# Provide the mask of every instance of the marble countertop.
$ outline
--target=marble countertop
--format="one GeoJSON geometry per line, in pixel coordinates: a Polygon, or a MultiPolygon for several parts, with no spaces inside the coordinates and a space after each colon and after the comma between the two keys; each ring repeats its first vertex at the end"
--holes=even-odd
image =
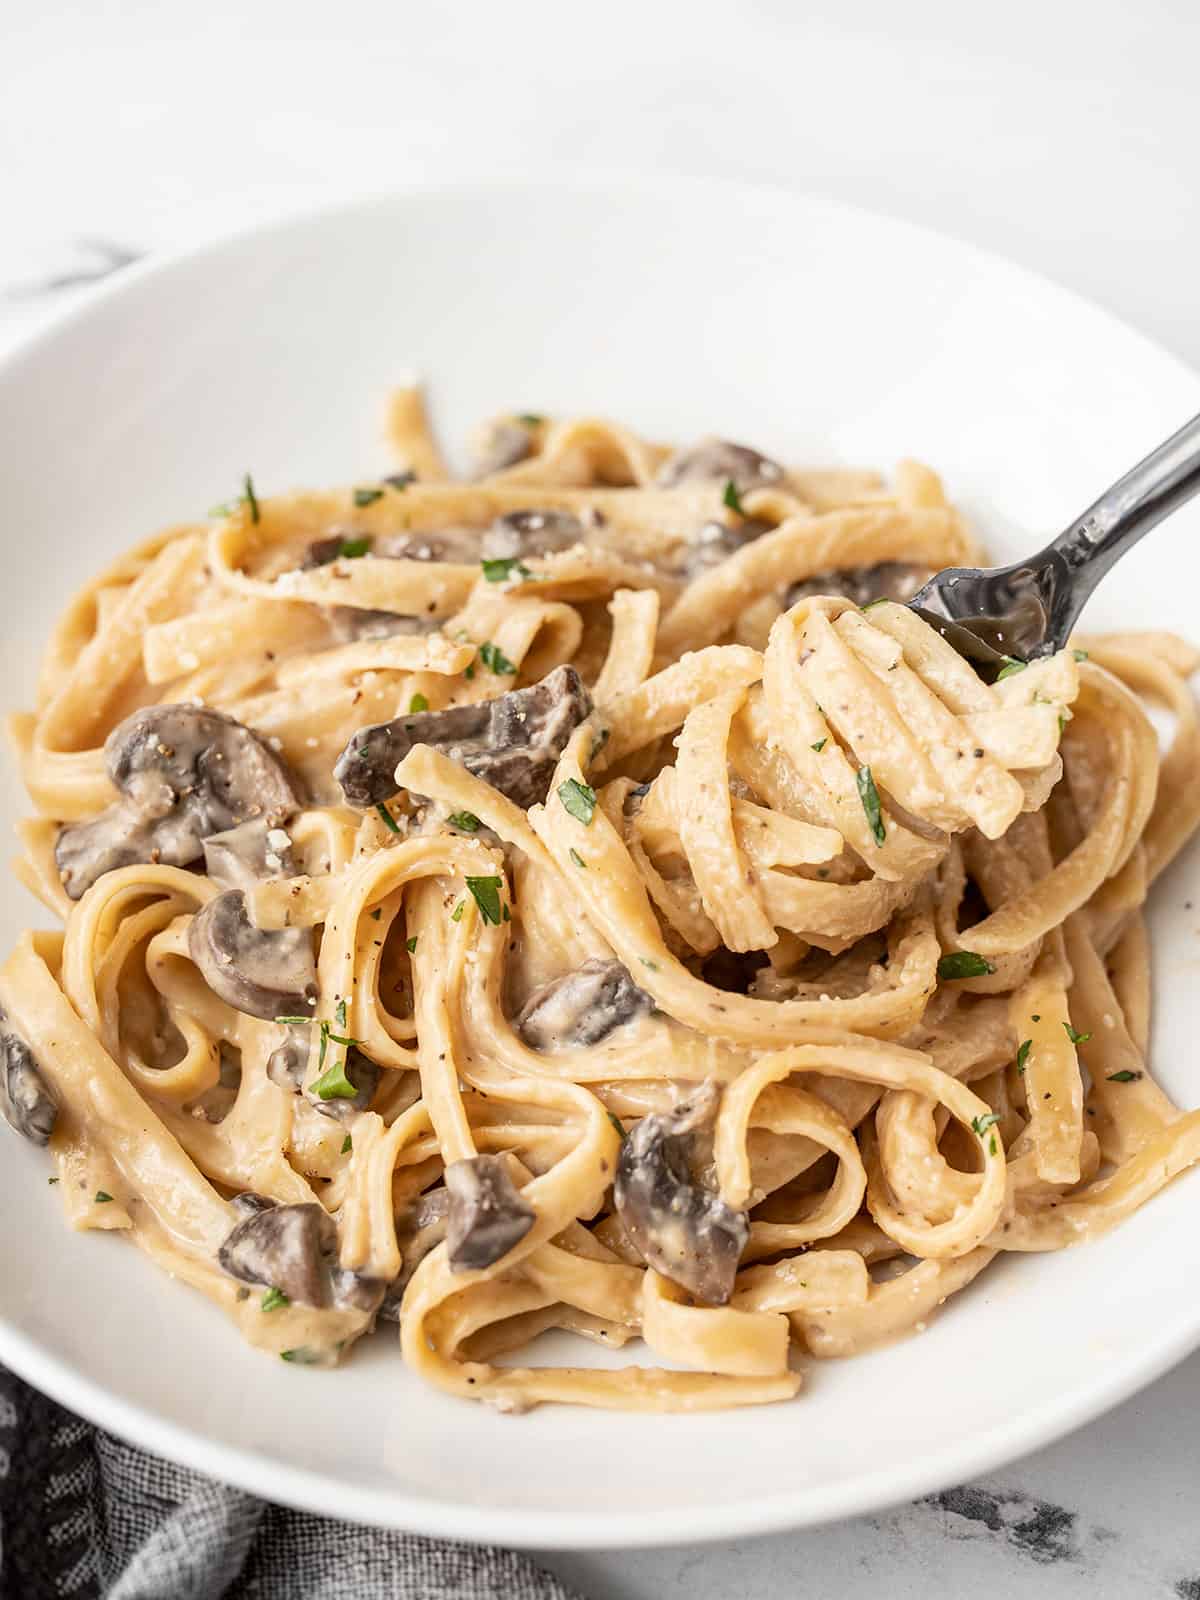
{"type": "MultiPolygon", "coordinates": [[[[309,0],[210,1],[204,8],[158,0],[84,9],[61,0],[8,0],[0,68],[0,351],[133,259],[354,190],[552,165],[758,178],[817,189],[951,232],[1009,256],[1099,301],[1184,358],[1200,365],[1195,289],[1200,243],[1194,76],[1200,13],[1190,0],[1058,5],[1014,0],[1000,11],[939,0],[716,4],[714,0],[611,0],[601,9],[519,0],[502,7],[464,0],[452,8],[347,0],[335,8],[309,0]]],[[[654,1552],[554,1553],[545,1562],[592,1600],[824,1597],[1024,1596],[1029,1600],[1200,1600],[1200,1520],[1196,1515],[1200,1355],[1102,1420],[993,1477],[886,1513],[799,1535],[654,1552]]]]}

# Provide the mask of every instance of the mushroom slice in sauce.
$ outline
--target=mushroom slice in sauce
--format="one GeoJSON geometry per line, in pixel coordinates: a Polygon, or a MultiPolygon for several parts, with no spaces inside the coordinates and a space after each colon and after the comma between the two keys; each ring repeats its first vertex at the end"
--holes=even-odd
{"type": "Polygon", "coordinates": [[[843,595],[860,607],[877,600],[888,599],[903,603],[912,598],[932,575],[932,568],[890,560],[873,565],[834,570],[807,578],[791,585],[786,592],[785,605],[788,609],[804,597],[843,595]]]}
{"type": "Polygon", "coordinates": [[[534,434],[530,426],[514,418],[500,417],[489,423],[476,440],[474,454],[475,458],[474,477],[483,478],[504,470],[529,458],[534,453],[534,434]]]}
{"type": "Polygon", "coordinates": [[[270,930],[257,928],[248,917],[244,891],[230,890],[214,897],[194,916],[188,930],[189,954],[214,994],[244,1014],[270,1020],[282,1015],[302,1015],[311,1009],[317,990],[312,933],[306,926],[270,930]]]}
{"type": "MultiPolygon", "coordinates": [[[[316,1111],[339,1120],[345,1120],[349,1113],[363,1111],[370,1106],[382,1075],[382,1069],[355,1044],[347,1047],[344,1069],[345,1075],[356,1090],[354,1098],[342,1097],[326,1100],[310,1095],[307,1101],[316,1111]]],[[[298,1094],[302,1089],[310,1055],[309,1030],[298,1027],[289,1030],[288,1038],[269,1055],[266,1065],[267,1077],[281,1087],[298,1094]]]]}
{"type": "Polygon", "coordinates": [[[657,477],[658,484],[668,487],[703,481],[732,480],[740,493],[779,483],[785,476],[782,466],[752,448],[717,438],[711,438],[671,455],[660,468],[657,477]]]}
{"type": "Polygon", "coordinates": [[[716,520],[705,523],[687,542],[680,565],[680,572],[690,580],[718,566],[745,546],[772,530],[772,525],[759,519],[747,518],[735,526],[716,520]]]}
{"type": "Polygon", "coordinates": [[[449,1195],[446,1235],[449,1265],[453,1271],[477,1270],[491,1266],[518,1244],[534,1224],[536,1213],[515,1188],[504,1156],[481,1155],[451,1163],[445,1170],[445,1182],[449,1195]]]}
{"type": "Polygon", "coordinates": [[[15,1131],[39,1146],[46,1146],[54,1129],[58,1108],[25,1040],[8,1027],[0,1029],[0,1113],[15,1131]]]}
{"type": "Polygon", "coordinates": [[[226,888],[246,888],[265,878],[294,875],[295,869],[291,838],[284,829],[271,825],[266,818],[254,818],[236,827],[211,836],[202,841],[206,875],[226,888]]]}
{"type": "Polygon", "coordinates": [[[328,1306],[332,1299],[330,1276],[336,1264],[337,1234],[332,1218],[317,1202],[278,1205],[260,1196],[239,1196],[234,1207],[244,1215],[223,1242],[217,1257],[224,1272],[242,1282],[278,1288],[293,1302],[319,1308],[328,1306]],[[243,1203],[251,1199],[258,1203],[252,1211],[243,1203]]]}
{"type": "Polygon", "coordinates": [[[436,631],[440,625],[438,619],[381,610],[344,606],[326,608],[325,615],[332,629],[336,642],[341,644],[384,639],[400,635],[410,636],[427,634],[436,631]]]}
{"type": "Polygon", "coordinates": [[[105,871],[150,861],[185,867],[200,857],[204,839],[258,816],[274,826],[299,809],[300,801],[284,765],[252,731],[229,717],[208,708],[179,704],[147,707],[134,713],[112,730],[105,744],[107,773],[122,797],[92,820],[64,826],[56,844],[56,861],[68,896],[77,900],[105,871]]]}
{"type": "Polygon", "coordinates": [[[379,1312],[381,1320],[399,1322],[403,1295],[418,1265],[446,1237],[450,1199],[449,1190],[440,1185],[419,1197],[396,1222],[396,1235],[402,1258],[402,1270],[387,1288],[379,1312]]]}
{"type": "Polygon", "coordinates": [[[498,516],[482,538],[479,557],[487,559],[508,559],[544,555],[567,549],[579,544],[584,539],[584,528],[579,518],[569,511],[552,509],[521,509],[498,516]]]}
{"type": "Polygon", "coordinates": [[[636,985],[627,969],[620,961],[592,958],[577,969],[541,985],[529,997],[516,1019],[516,1029],[526,1043],[537,1049],[593,1045],[623,1025],[653,1009],[652,997],[636,985]]]}
{"type": "Polygon", "coordinates": [[[408,715],[355,732],[336,764],[334,773],[350,805],[366,809],[399,793],[395,768],[415,745],[424,743],[436,747],[526,809],[546,797],[555,764],[575,727],[591,713],[591,699],[574,667],[562,664],[534,686],[506,693],[491,701],[408,715]]]}
{"type": "Polygon", "coordinates": [[[673,1112],[645,1116],[622,1141],[613,1188],[617,1212],[628,1236],[647,1264],[706,1304],[725,1304],[732,1292],[739,1259],[750,1234],[747,1214],[733,1210],[717,1194],[694,1182],[688,1163],[693,1135],[715,1116],[720,1090],[710,1082],[673,1112]]]}

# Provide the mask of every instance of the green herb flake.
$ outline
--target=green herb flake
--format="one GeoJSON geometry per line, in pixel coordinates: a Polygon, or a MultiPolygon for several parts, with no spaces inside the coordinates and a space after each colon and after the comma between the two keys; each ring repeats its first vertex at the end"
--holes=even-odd
{"type": "Polygon", "coordinates": [[[417,481],[417,474],[409,470],[387,476],[382,480],[384,484],[398,492],[403,492],[413,483],[417,481]]]}
{"type": "Polygon", "coordinates": [[[414,935],[406,939],[406,949],[411,954],[415,952],[418,942],[418,936],[414,935]]]}
{"type": "MultiPolygon", "coordinates": [[[[337,1099],[354,1099],[359,1091],[346,1074],[346,1059],[343,1055],[325,1072],[316,1081],[312,1086],[313,1091],[322,1102],[337,1099]]],[[[329,1034],[330,1039],[336,1037],[329,1034]]]]}
{"type": "Polygon", "coordinates": [[[809,747],[816,753],[820,753],[827,743],[827,737],[823,737],[809,747]]]}
{"type": "Polygon", "coordinates": [[[995,1134],[993,1133],[990,1138],[989,1145],[989,1151],[992,1156],[998,1155],[998,1147],[995,1134]]]}
{"type": "Polygon", "coordinates": [[[367,555],[370,549],[372,541],[370,537],[364,536],[353,539],[343,540],[339,547],[338,554],[340,558],[351,559],[358,559],[367,555]]]}
{"type": "Polygon", "coordinates": [[[1089,652],[1085,649],[1076,648],[1073,651],[1074,660],[1078,663],[1086,662],[1090,659],[1089,652]]]}
{"type": "Polygon", "coordinates": [[[345,998],[340,998],[335,1007],[335,1019],[338,1026],[344,1029],[347,1024],[347,1003],[345,998]]]}
{"type": "Polygon", "coordinates": [[[1107,1075],[1106,1081],[1117,1083],[1127,1083],[1136,1081],[1142,1077],[1142,1073],[1126,1069],[1107,1075]]]}
{"type": "Polygon", "coordinates": [[[1031,1014],[1031,1021],[1035,1023],[1040,1022],[1041,1018],[1040,1014],[1031,1014]]]}
{"type": "Polygon", "coordinates": [[[58,1184],[60,1180],[56,1175],[48,1178],[48,1185],[52,1186],[58,1184]]]}
{"type": "Polygon", "coordinates": [[[972,1118],[970,1125],[972,1129],[980,1138],[993,1126],[1000,1121],[1000,1115],[994,1111],[985,1115],[972,1118]]]}
{"type": "Polygon", "coordinates": [[[246,473],[243,480],[243,498],[249,510],[252,523],[257,524],[261,522],[261,515],[260,506],[255,491],[251,475],[246,473]]]}
{"type": "Polygon", "coordinates": [[[466,679],[471,680],[475,677],[475,665],[472,663],[465,668],[464,675],[466,679]]]}
{"type": "Polygon", "coordinates": [[[577,867],[586,869],[587,863],[572,846],[569,850],[569,856],[572,861],[577,867]]]}
{"type": "Polygon", "coordinates": [[[1092,1037],[1091,1032],[1079,1032],[1068,1022],[1064,1022],[1063,1026],[1071,1043],[1076,1046],[1088,1042],[1092,1037]]]}
{"type": "MultiPolygon", "coordinates": [[[[497,675],[516,675],[517,668],[497,645],[490,640],[479,645],[478,654],[485,667],[497,675]]],[[[467,675],[472,675],[469,667],[467,675]]]]}
{"type": "Polygon", "coordinates": [[[416,714],[424,712],[429,709],[429,702],[427,697],[423,693],[417,692],[411,696],[408,710],[410,714],[416,714]]]}
{"type": "Polygon", "coordinates": [[[476,815],[468,811],[463,811],[450,814],[447,820],[450,825],[462,831],[469,833],[475,833],[481,827],[481,821],[476,815]]]}
{"type": "Polygon", "coordinates": [[[882,817],[879,797],[869,764],[857,769],[856,782],[862,806],[875,841],[878,845],[884,845],[886,834],[885,827],[882,817]]]}
{"type": "Polygon", "coordinates": [[[659,971],[658,963],[650,958],[642,956],[638,958],[644,966],[653,971],[659,971]]]}
{"type": "Polygon", "coordinates": [[[485,924],[500,925],[502,921],[501,890],[501,879],[497,876],[469,876],[465,879],[467,887],[474,899],[483,918],[485,924]]]}
{"type": "Polygon", "coordinates": [[[998,682],[1025,670],[1030,663],[1011,657],[1005,657],[1005,663],[997,674],[994,681],[998,682]]]}
{"type": "Polygon", "coordinates": [[[617,1133],[622,1140],[627,1136],[627,1131],[619,1118],[613,1113],[610,1110],[607,1115],[610,1122],[617,1133]]]}
{"type": "Polygon", "coordinates": [[[739,491],[735,481],[731,478],[726,480],[722,495],[722,504],[744,518],[747,514],[742,505],[739,491]]]}
{"type": "Polygon", "coordinates": [[[352,1136],[347,1133],[340,1148],[340,1154],[344,1155],[352,1152],[353,1148],[352,1136]]]}
{"type": "Polygon", "coordinates": [[[262,1312],[269,1312],[280,1308],[287,1307],[291,1303],[288,1295],[276,1287],[271,1287],[264,1294],[260,1303],[262,1312]]]}
{"type": "Polygon", "coordinates": [[[536,575],[517,557],[510,558],[486,559],[480,561],[484,578],[490,583],[501,583],[510,579],[515,573],[521,582],[536,581],[536,575]]]}
{"type": "Polygon", "coordinates": [[[292,1015],[278,1015],[273,1019],[277,1024],[290,1025],[311,1025],[314,1019],[310,1016],[292,1015]]]}
{"type": "Polygon", "coordinates": [[[524,413],[517,416],[516,420],[526,426],[533,428],[541,426],[544,422],[545,418],[539,414],[529,413],[524,413]]]}
{"type": "Polygon", "coordinates": [[[319,1353],[306,1346],[280,1351],[281,1359],[286,1362],[304,1365],[315,1365],[320,1363],[321,1359],[319,1353]]]}
{"type": "Polygon", "coordinates": [[[459,901],[451,915],[451,920],[456,923],[461,920],[465,907],[465,901],[459,901]]]}
{"type": "Polygon", "coordinates": [[[383,497],[383,492],[382,488],[358,487],[353,490],[353,501],[355,506],[359,508],[368,507],[383,497]]]}
{"type": "Polygon", "coordinates": [[[107,1192],[102,1190],[97,1190],[94,1198],[96,1203],[111,1203],[113,1200],[113,1196],[107,1192]]]}
{"type": "Polygon", "coordinates": [[[586,826],[591,824],[596,808],[596,795],[593,788],[571,777],[560,785],[557,791],[562,805],[569,814],[586,826]]]}
{"type": "Polygon", "coordinates": [[[939,960],[937,966],[937,975],[939,979],[949,981],[973,978],[991,975],[996,971],[995,966],[982,956],[974,952],[963,950],[945,954],[939,960]]]}
{"type": "Polygon", "coordinates": [[[399,834],[401,830],[395,818],[385,804],[381,802],[376,804],[376,810],[386,827],[394,834],[399,834]]]}
{"type": "Polygon", "coordinates": [[[1024,1075],[1028,1058],[1032,1045],[1032,1040],[1028,1039],[1020,1044],[1016,1057],[1016,1069],[1019,1075],[1024,1075]]]}

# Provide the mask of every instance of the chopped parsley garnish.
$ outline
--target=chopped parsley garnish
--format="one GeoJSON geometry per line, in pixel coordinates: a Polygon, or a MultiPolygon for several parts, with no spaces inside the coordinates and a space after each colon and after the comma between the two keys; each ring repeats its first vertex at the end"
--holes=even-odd
{"type": "Polygon", "coordinates": [[[298,1364],[313,1365],[319,1364],[321,1358],[318,1352],[313,1351],[310,1347],[302,1346],[280,1352],[281,1358],[286,1362],[298,1364]]]}
{"type": "Polygon", "coordinates": [[[261,515],[259,503],[255,492],[251,475],[246,473],[243,480],[243,498],[249,510],[252,523],[257,524],[261,521],[261,515]]]}
{"type": "Polygon", "coordinates": [[[338,1026],[344,1029],[347,1024],[347,1003],[345,998],[339,999],[335,1008],[335,1018],[338,1026]]]}
{"type": "Polygon", "coordinates": [[[452,922],[459,922],[462,918],[465,907],[465,901],[460,900],[457,904],[451,915],[452,922]]]}
{"type": "Polygon", "coordinates": [[[310,1025],[314,1020],[312,1016],[290,1015],[278,1015],[273,1019],[277,1024],[298,1025],[310,1025]]]}
{"type": "Polygon", "coordinates": [[[609,1120],[621,1139],[626,1137],[627,1131],[619,1118],[613,1113],[610,1110],[607,1114],[609,1120]]]}
{"type": "Polygon", "coordinates": [[[474,814],[468,811],[463,811],[450,814],[447,820],[450,825],[465,832],[472,833],[477,832],[481,824],[480,819],[474,814]]]}
{"type": "Polygon", "coordinates": [[[823,749],[827,742],[827,737],[823,737],[809,747],[815,752],[818,753],[823,749]]]}
{"type": "Polygon", "coordinates": [[[340,1154],[352,1153],[353,1145],[352,1136],[347,1133],[340,1148],[340,1154]]]}
{"type": "Polygon", "coordinates": [[[572,846],[569,850],[569,856],[573,863],[580,868],[586,868],[587,864],[577,851],[572,846]]]}
{"type": "Polygon", "coordinates": [[[1023,671],[1028,667],[1029,663],[1012,657],[1005,657],[1005,663],[996,675],[995,683],[1023,671]]]}
{"type": "Polygon", "coordinates": [[[974,1117],[971,1122],[971,1128],[981,1138],[987,1130],[1000,1121],[1000,1114],[991,1112],[985,1115],[974,1117]]]}
{"type": "Polygon", "coordinates": [[[1073,650],[1073,654],[1075,661],[1080,663],[1089,660],[1089,652],[1085,649],[1077,648],[1073,650]]]}
{"type": "Polygon", "coordinates": [[[1142,1077],[1142,1073],[1126,1069],[1107,1075],[1107,1081],[1117,1083],[1126,1083],[1138,1080],[1142,1077]]]}
{"type": "Polygon", "coordinates": [[[261,1311],[268,1312],[290,1305],[290,1300],[287,1294],[276,1287],[271,1287],[264,1294],[261,1301],[261,1311]]]}
{"type": "Polygon", "coordinates": [[[856,781],[861,802],[874,839],[878,845],[884,845],[886,835],[878,792],[869,765],[864,765],[857,770],[856,781]]]}
{"type": "Polygon", "coordinates": [[[998,1147],[995,1134],[993,1133],[990,1138],[989,1145],[989,1153],[994,1156],[998,1154],[998,1147]]]}
{"type": "Polygon", "coordinates": [[[571,777],[560,785],[557,792],[564,809],[585,826],[590,825],[596,809],[596,795],[593,788],[571,777]]]}
{"type": "Polygon", "coordinates": [[[489,583],[500,583],[506,581],[515,573],[521,581],[535,580],[536,576],[518,557],[481,560],[481,565],[484,577],[489,583]]]}
{"type": "Polygon", "coordinates": [[[417,480],[417,474],[411,470],[407,470],[387,476],[383,479],[383,483],[399,492],[403,492],[411,484],[417,480]]]}
{"type": "Polygon", "coordinates": [[[465,678],[469,680],[473,679],[475,676],[475,667],[474,663],[469,663],[465,669],[464,674],[465,678]]]}
{"type": "Polygon", "coordinates": [[[735,481],[731,478],[726,480],[722,495],[722,501],[725,506],[732,510],[738,515],[743,517],[747,515],[742,505],[739,491],[735,481]]]}
{"type": "Polygon", "coordinates": [[[1091,1032],[1079,1032],[1068,1022],[1064,1022],[1063,1025],[1068,1037],[1073,1045],[1079,1045],[1088,1041],[1092,1038],[1091,1032]]]}
{"type": "Polygon", "coordinates": [[[939,960],[937,966],[937,977],[943,980],[959,980],[992,975],[996,970],[995,966],[982,956],[974,952],[963,950],[945,954],[939,960]]]}
{"type": "Polygon", "coordinates": [[[1016,1067],[1018,1074],[1022,1075],[1025,1073],[1027,1061],[1032,1045],[1032,1040],[1027,1039],[1019,1046],[1016,1058],[1016,1067]]]}
{"type": "MultiPolygon", "coordinates": [[[[489,670],[498,675],[516,675],[517,668],[497,645],[490,641],[486,641],[479,646],[478,653],[482,662],[489,670]]],[[[472,675],[469,667],[467,675],[472,675]]]]}
{"type": "Polygon", "coordinates": [[[348,559],[356,559],[366,556],[370,549],[372,541],[370,537],[365,536],[354,539],[343,540],[339,547],[338,557],[348,559]]]}
{"type": "Polygon", "coordinates": [[[538,427],[545,421],[544,417],[538,414],[530,413],[526,413],[517,415],[517,421],[528,427],[538,427]]]}
{"type": "Polygon", "coordinates": [[[386,827],[394,834],[399,834],[401,830],[393,815],[384,803],[376,803],[376,810],[386,827]]]}
{"type": "Polygon", "coordinates": [[[500,890],[502,880],[497,876],[467,876],[465,881],[468,889],[473,897],[486,924],[499,925],[503,921],[500,890]]]}
{"type": "MultiPolygon", "coordinates": [[[[317,1097],[324,1101],[335,1099],[351,1099],[356,1097],[358,1090],[346,1075],[346,1058],[344,1054],[316,1080],[312,1087],[317,1097]]],[[[336,1039],[334,1035],[324,1032],[323,1042],[327,1039],[336,1039]]]]}
{"type": "Polygon", "coordinates": [[[410,954],[415,952],[418,942],[418,936],[414,935],[406,938],[406,949],[410,954]]]}
{"type": "Polygon", "coordinates": [[[379,488],[364,488],[360,487],[353,490],[353,502],[356,507],[364,508],[369,506],[383,497],[383,490],[379,488]]]}
{"type": "Polygon", "coordinates": [[[113,1201],[113,1196],[105,1191],[101,1190],[97,1190],[94,1198],[96,1203],[109,1203],[113,1201]]]}
{"type": "Polygon", "coordinates": [[[423,693],[417,692],[411,696],[409,707],[409,714],[416,714],[424,712],[429,709],[429,702],[427,697],[423,693]]]}

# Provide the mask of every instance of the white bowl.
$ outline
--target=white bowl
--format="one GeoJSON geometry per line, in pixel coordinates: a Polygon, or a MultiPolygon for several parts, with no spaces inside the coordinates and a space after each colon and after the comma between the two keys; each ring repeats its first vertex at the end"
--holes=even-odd
{"type": "MultiPolygon", "coordinates": [[[[7,361],[0,372],[0,502],[7,594],[0,658],[6,701],[29,703],[37,656],[52,619],[75,588],[121,548],[234,492],[248,468],[261,492],[359,479],[385,468],[379,424],[383,395],[404,371],[423,373],[447,440],[460,441],[473,420],[503,408],[610,414],[664,439],[725,431],[791,461],[889,463],[908,453],[931,460],[1004,557],[1025,552],[1200,406],[1194,375],[1112,318],[1022,271],[931,233],[806,196],[693,182],[583,180],[455,187],[357,203],[244,236],[127,275],[7,361]]],[[[221,1313],[113,1236],[66,1232],[42,1154],[5,1135],[0,1148],[0,1358],[80,1413],[149,1448],[269,1497],[341,1517],[511,1545],[602,1546],[692,1541],[794,1527],[870,1510],[978,1474],[1066,1432],[1119,1401],[1200,1344],[1200,1178],[1186,1175],[1109,1238],[1063,1254],[1005,1259],[950,1304],[925,1334],[853,1362],[814,1365],[795,1403],[720,1415],[664,1418],[546,1407],[516,1419],[440,1396],[405,1372],[391,1330],[359,1349],[341,1373],[290,1368],[245,1348],[221,1313]]],[[[1200,1100],[1197,916],[1186,906],[1200,857],[1190,851],[1153,898],[1157,1072],[1181,1103],[1200,1100]]],[[[1200,519],[1186,510],[1131,556],[1094,602],[1091,623],[1200,630],[1200,519]]],[[[0,910],[0,943],[43,914],[11,883],[0,910]]],[[[7,822],[26,809],[10,767],[2,791],[7,822]]]]}

